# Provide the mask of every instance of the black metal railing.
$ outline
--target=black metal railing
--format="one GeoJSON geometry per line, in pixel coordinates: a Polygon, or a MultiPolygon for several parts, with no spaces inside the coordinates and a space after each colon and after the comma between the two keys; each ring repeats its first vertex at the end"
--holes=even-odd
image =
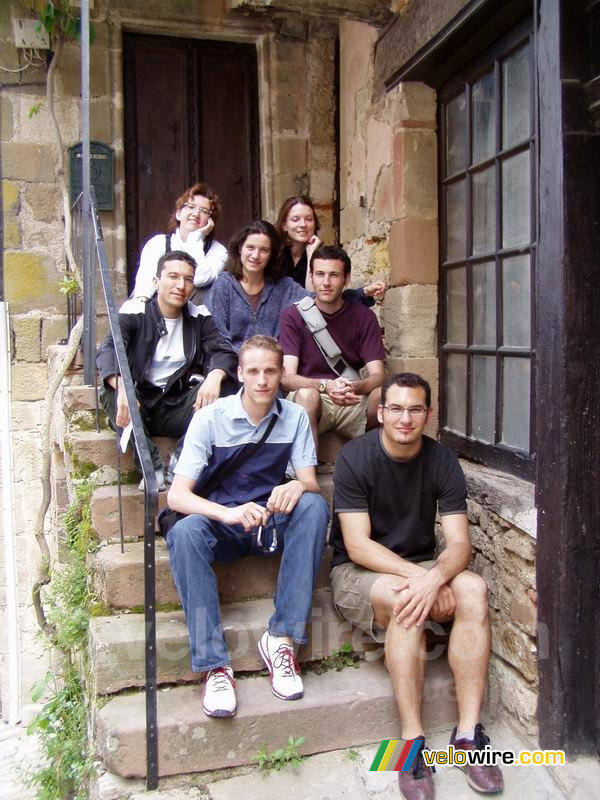
{"type": "MultiPolygon", "coordinates": [[[[145,636],[146,756],[147,766],[146,783],[149,790],[156,788],[158,784],[158,748],[156,662],[156,597],[155,574],[155,520],[158,507],[158,487],[136,398],[135,391],[118,319],[118,310],[115,302],[102,230],[96,207],[95,194],[92,186],[91,192],[89,225],[84,224],[82,194],[78,198],[73,207],[72,244],[75,257],[82,260],[84,252],[90,252],[89,265],[79,261],[82,266],[84,320],[86,312],[96,314],[95,274],[98,269],[115,350],[119,374],[125,389],[133,428],[134,444],[138,455],[144,482],[144,580],[145,636]],[[84,247],[84,238],[89,235],[88,247],[84,247]]],[[[95,347],[84,336],[84,364],[94,365],[95,347]]],[[[120,500],[120,472],[118,469],[121,548],[123,552],[123,537],[122,510],[120,500]]],[[[95,332],[95,322],[89,328],[95,332]]],[[[96,390],[96,409],[98,405],[98,394],[96,390]]],[[[117,450],[120,437],[117,432],[117,450]]],[[[94,384],[96,372],[94,367],[94,384]]]]}

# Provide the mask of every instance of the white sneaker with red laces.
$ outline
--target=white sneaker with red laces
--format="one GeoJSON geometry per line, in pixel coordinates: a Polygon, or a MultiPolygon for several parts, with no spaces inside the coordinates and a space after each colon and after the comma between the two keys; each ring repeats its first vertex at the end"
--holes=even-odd
{"type": "Polygon", "coordinates": [[[236,698],[234,689],[236,685],[233,675],[233,670],[229,667],[220,667],[209,671],[206,676],[206,680],[203,704],[203,709],[206,715],[210,717],[230,717],[234,715],[236,710],[236,698]]]}
{"type": "Polygon", "coordinates": [[[259,652],[270,673],[273,694],[281,699],[288,700],[295,700],[303,697],[303,685],[299,666],[294,655],[293,646],[290,644],[270,635],[266,630],[258,644],[259,652]]]}

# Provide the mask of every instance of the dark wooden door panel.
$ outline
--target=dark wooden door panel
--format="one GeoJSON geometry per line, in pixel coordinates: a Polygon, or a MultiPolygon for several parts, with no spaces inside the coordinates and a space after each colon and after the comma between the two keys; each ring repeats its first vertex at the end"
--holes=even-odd
{"type": "Polygon", "coordinates": [[[214,52],[203,53],[200,64],[202,99],[200,128],[203,132],[201,144],[202,162],[207,182],[216,187],[228,187],[227,204],[218,233],[226,242],[239,226],[258,213],[257,193],[258,176],[255,172],[251,154],[258,150],[257,126],[251,103],[253,94],[251,83],[252,72],[248,56],[233,58],[223,58],[223,54],[214,52]]]}
{"type": "Polygon", "coordinates": [[[216,237],[225,244],[233,232],[250,219],[260,215],[260,203],[256,50],[253,45],[125,34],[124,47],[126,206],[128,273],[131,285],[138,264],[140,248],[150,236],[164,231],[176,197],[197,179],[209,183],[219,194],[223,208],[216,237]]]}

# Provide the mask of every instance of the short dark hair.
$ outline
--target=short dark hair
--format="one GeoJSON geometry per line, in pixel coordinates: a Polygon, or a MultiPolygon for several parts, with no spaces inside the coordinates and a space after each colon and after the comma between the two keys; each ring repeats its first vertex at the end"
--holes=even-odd
{"type": "Polygon", "coordinates": [[[266,282],[277,283],[284,275],[282,263],[282,247],[281,238],[272,224],[264,220],[255,220],[242,227],[231,239],[228,246],[229,257],[225,269],[240,281],[243,275],[243,270],[240,255],[240,249],[249,236],[261,233],[269,238],[271,249],[271,255],[264,271],[264,278],[266,282]]]}
{"type": "Polygon", "coordinates": [[[427,408],[431,408],[431,388],[429,383],[422,377],[414,373],[404,372],[387,377],[382,385],[381,392],[381,406],[385,405],[386,401],[387,393],[390,387],[394,385],[401,387],[416,388],[423,388],[425,395],[425,404],[427,408]]]}
{"type": "Polygon", "coordinates": [[[346,276],[350,274],[351,270],[351,261],[348,255],[344,249],[335,245],[321,245],[313,252],[310,263],[310,271],[312,275],[314,262],[316,259],[325,260],[336,260],[342,262],[344,267],[344,273],[346,276]]]}
{"type": "Polygon", "coordinates": [[[246,351],[252,349],[261,349],[276,353],[278,357],[280,367],[283,366],[284,353],[278,341],[273,337],[265,335],[254,335],[245,341],[241,347],[238,356],[238,360],[241,365],[242,358],[246,351]]]}
{"type": "Polygon", "coordinates": [[[311,199],[305,195],[299,195],[288,197],[283,203],[279,211],[276,223],[276,228],[283,241],[287,238],[283,227],[291,210],[294,205],[299,204],[309,207],[311,209],[314,219],[315,234],[320,230],[320,221],[316,212],[315,207],[311,199]]]}
{"type": "Polygon", "coordinates": [[[197,263],[193,257],[188,252],[175,250],[164,253],[159,259],[158,258],[156,276],[159,277],[166,263],[173,261],[183,261],[188,263],[193,269],[195,274],[197,263]]]}

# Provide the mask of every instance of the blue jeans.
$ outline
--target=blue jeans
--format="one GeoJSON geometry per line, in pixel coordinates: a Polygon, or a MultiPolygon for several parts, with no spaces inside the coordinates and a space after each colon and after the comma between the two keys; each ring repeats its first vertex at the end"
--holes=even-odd
{"type": "MultiPolygon", "coordinates": [[[[232,562],[246,555],[268,556],[282,552],[274,603],[275,610],[268,623],[268,631],[275,636],[287,636],[301,644],[306,642],[306,626],[311,611],[312,597],[326,539],[329,510],[326,501],[318,494],[305,492],[291,514],[274,514],[278,543],[277,550],[270,555],[256,548],[255,537],[238,525],[228,526],[200,515],[190,515],[176,523],[170,531],[167,538],[172,572],[184,609],[190,637],[190,645],[193,671],[201,672],[231,664],[224,637],[220,611],[217,583],[212,564],[232,562]]],[[[270,542],[271,529],[266,529],[266,544],[270,542]]]]}

